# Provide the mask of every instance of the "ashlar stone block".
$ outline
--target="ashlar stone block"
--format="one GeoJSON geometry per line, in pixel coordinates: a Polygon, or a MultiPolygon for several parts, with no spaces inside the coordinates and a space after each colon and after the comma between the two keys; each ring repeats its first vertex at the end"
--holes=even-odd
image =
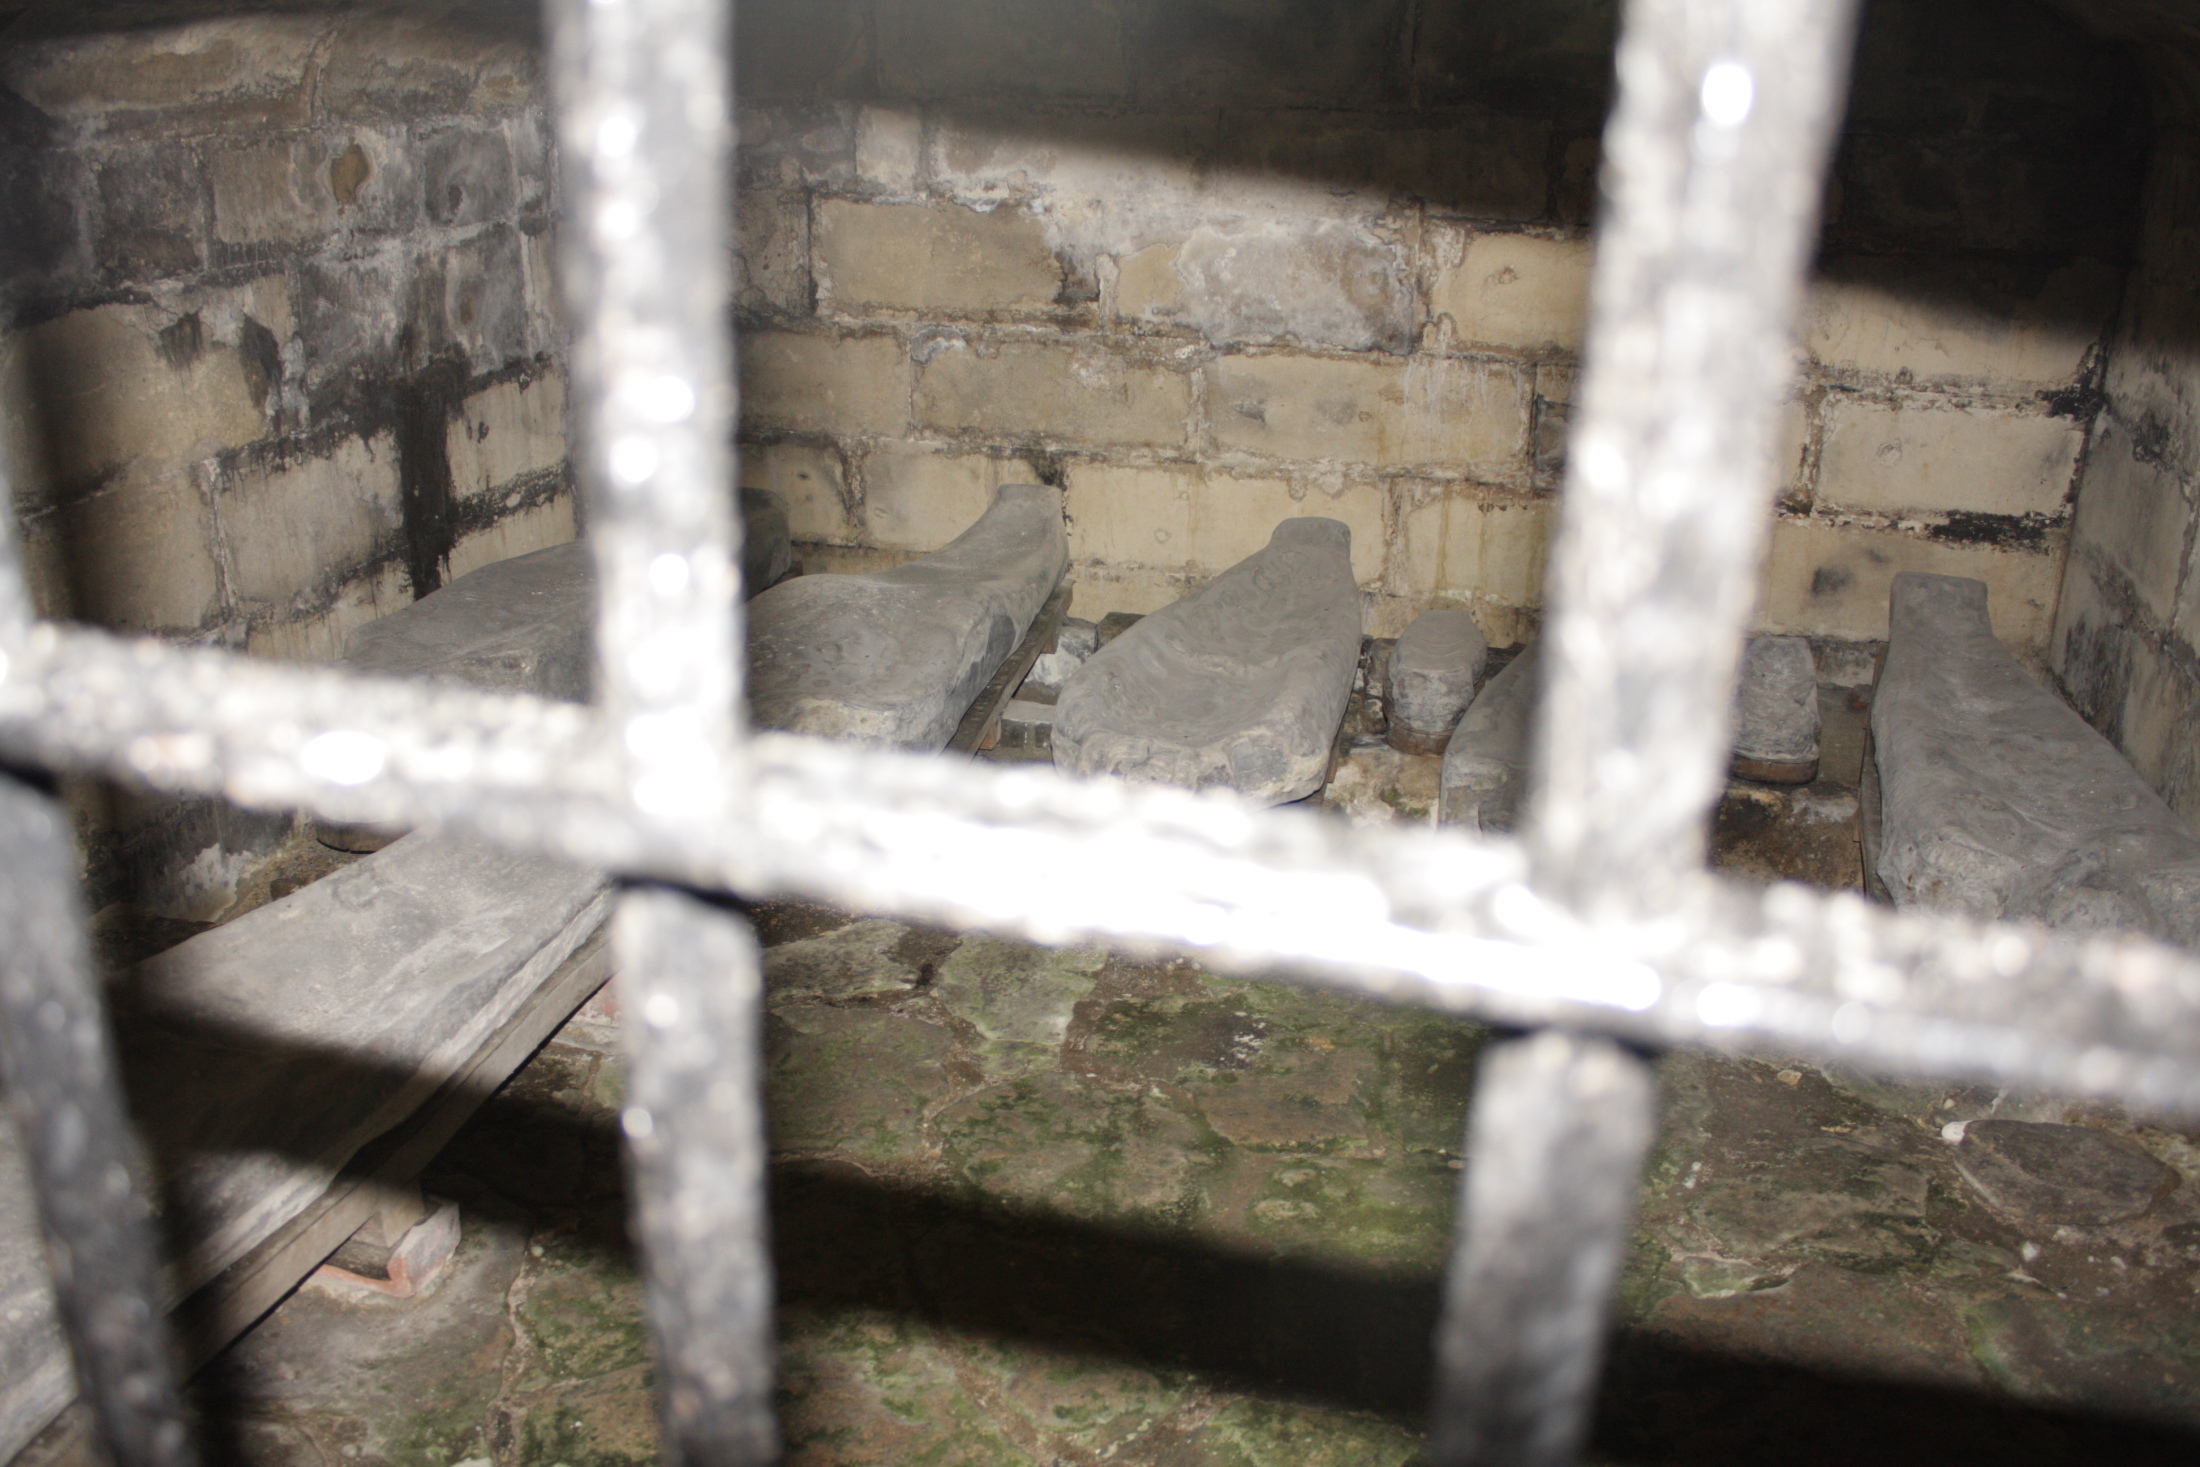
{"type": "Polygon", "coordinates": [[[864,454],[861,461],[865,520],[871,545],[931,553],[950,543],[988,511],[1004,484],[1027,483],[1033,476],[1029,465],[1021,459],[955,452],[944,445],[905,441],[883,443],[864,454]]]}
{"type": "Polygon", "coordinates": [[[69,505],[62,515],[64,549],[77,614],[106,627],[129,632],[191,633],[212,620],[219,608],[219,581],[209,542],[208,521],[195,472],[174,470],[152,475],[129,477],[96,495],[69,505]]]}
{"type": "Polygon", "coordinates": [[[2116,307],[2122,280],[2116,271],[2096,261],[2079,261],[2055,271],[2033,295],[2013,295],[1947,275],[1860,261],[1839,263],[1810,289],[1803,322],[1804,341],[1813,359],[1833,370],[1917,381],[1980,383],[2017,391],[2067,385],[2077,380],[2087,353],[2100,339],[2116,307]]]}
{"type": "Polygon", "coordinates": [[[324,148],[316,141],[284,139],[211,153],[206,164],[212,199],[214,236],[220,243],[245,246],[290,243],[319,237],[339,225],[341,212],[339,201],[329,185],[324,148]]]}
{"type": "Polygon", "coordinates": [[[949,203],[870,203],[826,198],[813,207],[812,242],[821,306],[832,311],[856,315],[875,309],[954,313],[1035,310],[1053,306],[1062,286],[1062,271],[1038,219],[1025,209],[1004,205],[985,212],[949,203]]]}
{"type": "Polygon", "coordinates": [[[1841,395],[1826,404],[1818,486],[1821,504],[1880,512],[1931,511],[2060,517],[2084,442],[2083,426],[2065,418],[1959,406],[1952,403],[1913,398],[1889,404],[1841,395]]]}
{"type": "Polygon", "coordinates": [[[1774,524],[1766,570],[1761,630],[1853,641],[1882,641],[1887,634],[1887,596],[1896,573],[1911,570],[1979,579],[1991,588],[1995,635],[2011,645],[2036,650],[2045,646],[2057,599],[2066,547],[2061,535],[2050,533],[2041,549],[2017,549],[1933,538],[1928,534],[1783,516],[1774,524]]]}
{"type": "Polygon", "coordinates": [[[395,440],[383,434],[370,441],[347,438],[329,455],[241,471],[217,504],[217,517],[230,552],[235,592],[242,600],[280,605],[353,575],[392,543],[400,528],[401,494],[395,440]]]}
{"type": "Polygon", "coordinates": [[[214,339],[197,313],[177,317],[156,307],[117,304],[72,312],[31,329],[25,336],[26,356],[46,431],[50,468],[62,482],[95,476],[133,461],[174,466],[254,441],[266,432],[264,381],[255,393],[249,360],[230,345],[214,339]]]}
{"type": "Polygon", "coordinates": [[[567,456],[565,425],[566,392],[562,372],[526,381],[499,382],[465,399],[446,433],[446,447],[454,491],[461,500],[486,496],[515,478],[561,467],[567,456]]]}
{"type": "Polygon", "coordinates": [[[744,310],[807,314],[811,307],[810,218],[805,196],[795,191],[774,187],[743,189],[736,212],[738,242],[734,260],[736,304],[744,310]]]}
{"type": "Polygon", "coordinates": [[[1439,490],[1407,504],[1399,515],[1399,544],[1392,557],[1388,584],[1394,594],[1421,601],[1464,596],[1511,606],[1539,605],[1550,538],[1555,527],[1554,502],[1543,499],[1481,499],[1455,491],[1439,490]]]}
{"type": "Polygon", "coordinates": [[[790,537],[797,542],[853,543],[858,536],[848,508],[845,471],[838,451],[795,444],[743,446],[740,462],[742,487],[769,491],[786,507],[790,537]]]}
{"type": "Polygon", "coordinates": [[[841,337],[768,331],[744,334],[739,347],[743,424],[806,431],[900,436],[908,427],[911,368],[906,349],[892,336],[841,337]]]}
{"type": "Polygon", "coordinates": [[[445,584],[480,567],[574,540],[577,533],[573,500],[569,494],[562,494],[533,507],[503,517],[487,528],[459,540],[450,554],[445,584]]]}
{"type": "Polygon", "coordinates": [[[107,133],[198,131],[209,125],[275,129],[300,125],[306,120],[315,53],[327,26],[313,17],[255,16],[45,41],[13,49],[0,68],[9,88],[47,114],[96,126],[107,133]]]}
{"type": "Polygon", "coordinates": [[[1579,352],[1585,332],[1593,245],[1587,239],[1556,239],[1518,233],[1482,233],[1457,241],[1438,240],[1440,263],[1432,274],[1429,309],[1432,317],[1450,317],[1459,344],[1508,350],[1579,352]],[[1457,249],[1456,263],[1444,258],[1457,249]]]}
{"type": "Polygon", "coordinates": [[[1511,363],[1417,356],[1403,363],[1385,359],[1265,355],[1223,357],[1208,366],[1208,413],[1218,447],[1295,461],[1359,463],[1382,468],[1439,467],[1489,483],[1512,485],[1527,482],[1533,372],[1511,363]]]}
{"type": "Polygon", "coordinates": [[[1186,422],[1191,409],[1191,383],[1184,373],[1131,360],[1094,345],[1011,343],[982,348],[957,342],[936,353],[921,371],[914,399],[919,422],[945,431],[982,431],[1107,446],[1180,446],[1186,441],[1186,422]]]}
{"type": "Polygon", "coordinates": [[[2143,605],[2161,626],[2174,616],[2187,527],[2193,514],[2179,479],[2149,457],[2143,457],[2129,430],[2110,412],[2099,417],[2081,485],[2073,534],[2074,545],[2093,547],[2127,574],[2143,605]]]}
{"type": "Polygon", "coordinates": [[[1289,341],[1308,346],[1404,353],[1411,348],[1418,310],[1399,248],[1358,225],[1333,220],[1252,222],[1229,226],[1201,225],[1179,246],[1149,247],[1119,267],[1115,306],[1120,316],[1193,327],[1218,344],[1264,344],[1289,341]]]}

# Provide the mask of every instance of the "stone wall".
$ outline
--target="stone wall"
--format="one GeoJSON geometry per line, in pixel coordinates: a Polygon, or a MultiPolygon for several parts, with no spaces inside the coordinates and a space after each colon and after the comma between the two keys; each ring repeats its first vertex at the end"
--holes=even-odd
{"type": "Polygon", "coordinates": [[[2106,369],[2105,402],[2089,446],[2052,650],[2054,667],[2077,708],[2119,746],[2189,823],[2200,830],[2200,511],[2200,132],[2180,105],[2181,120],[2160,131],[2147,181],[2144,233],[2106,369]]]}
{"type": "MultiPolygon", "coordinates": [[[[1524,636],[1535,616],[1582,330],[1594,178],[1616,7],[1601,0],[1121,0],[751,0],[743,15],[740,261],[746,478],[784,493],[811,566],[869,566],[937,547],[967,523],[1003,478],[1038,477],[1067,490],[1081,615],[1157,607],[1259,546],[1282,515],[1329,514],[1350,524],[1372,630],[1391,633],[1427,605],[1469,605],[1498,644],[1524,636]]],[[[2127,54],[2029,6],[1884,0],[1870,7],[1790,419],[1763,623],[1848,640],[1883,636],[1890,577],[1912,567],[1987,578],[2005,637],[2043,648],[2060,579],[2072,489],[2135,225],[2145,108],[2127,54]]]]}
{"type": "MultiPolygon", "coordinates": [[[[0,396],[18,520],[42,613],[275,657],[331,659],[353,629],[476,565],[573,537],[576,528],[563,431],[563,354],[550,266],[554,174],[532,20],[499,19],[491,7],[444,6],[388,16],[265,16],[85,35],[39,33],[73,14],[54,6],[18,22],[0,56],[0,321],[0,396]]],[[[206,915],[227,901],[244,861],[288,826],[215,806],[83,794],[95,901],[127,892],[174,915],[206,915]]]]}

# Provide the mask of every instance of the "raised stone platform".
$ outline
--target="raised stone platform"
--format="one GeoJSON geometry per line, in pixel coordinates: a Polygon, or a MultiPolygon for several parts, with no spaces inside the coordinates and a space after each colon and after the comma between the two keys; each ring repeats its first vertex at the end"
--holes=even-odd
{"type": "Polygon", "coordinates": [[[1445,751],[1439,797],[1439,821],[1493,834],[1512,832],[1519,823],[1526,792],[1531,721],[1539,689],[1539,644],[1531,643],[1485,684],[1452,734],[1445,751]]]}
{"type": "Polygon", "coordinates": [[[1061,690],[1052,743],[1056,764],[1069,771],[1204,788],[1226,785],[1265,805],[1298,799],[1319,789],[1328,771],[1333,743],[1351,693],[1361,639],[1359,594],[1350,563],[1350,530],[1337,520],[1303,517],[1278,525],[1268,546],[1179,601],[1145,617],[1098,650],[1061,690]]]}
{"type": "Polygon", "coordinates": [[[2072,930],[2126,930],[2200,947],[2200,842],[2121,754],[2063,701],[2032,678],[1991,632],[1985,583],[1960,578],[1904,572],[1893,580],[1888,648],[1871,719],[1881,803],[1876,871],[1896,904],[1923,906],[1983,919],[2033,920],[2072,930]]]}
{"type": "MultiPolygon", "coordinates": [[[[185,1349],[202,1360],[272,1305],[366,1218],[369,1202],[344,1210],[350,1193],[415,1175],[441,1140],[393,1151],[377,1144],[413,1133],[426,1113],[447,1137],[607,975],[603,959],[573,963],[604,923],[612,896],[602,875],[454,839],[416,835],[136,967],[111,993],[123,1071],[139,1131],[159,1172],[171,1252],[168,1305],[189,1307],[185,1349]]],[[[0,1462],[19,1450],[75,1393],[12,1126],[0,1131],[0,1462]]]]}
{"type": "Polygon", "coordinates": [[[1036,485],[1007,485],[977,522],[942,550],[892,570],[864,576],[819,575],[794,578],[757,597],[749,609],[748,688],[754,722],[763,727],[918,750],[944,748],[970,704],[1021,639],[1064,575],[1068,561],[1060,490],[1036,485]]]}

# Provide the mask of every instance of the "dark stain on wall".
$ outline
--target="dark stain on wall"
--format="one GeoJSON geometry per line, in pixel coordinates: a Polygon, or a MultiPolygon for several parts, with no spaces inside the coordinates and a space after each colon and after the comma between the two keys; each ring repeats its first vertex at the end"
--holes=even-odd
{"type": "Polygon", "coordinates": [[[2011,515],[1966,511],[1948,512],[1943,522],[1925,527],[1926,538],[1946,544],[1992,546],[2017,550],[2036,551],[2046,547],[2048,534],[2058,522],[2041,515],[2011,515]]]}
{"type": "Polygon", "coordinates": [[[403,547],[410,588],[416,600],[441,587],[456,540],[453,509],[454,491],[447,446],[448,425],[457,415],[467,383],[463,364],[446,356],[396,386],[392,424],[398,444],[403,547]]]}

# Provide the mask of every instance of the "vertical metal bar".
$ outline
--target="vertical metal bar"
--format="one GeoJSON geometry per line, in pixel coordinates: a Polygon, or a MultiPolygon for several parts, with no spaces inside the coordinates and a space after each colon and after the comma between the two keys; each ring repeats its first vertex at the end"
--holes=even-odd
{"type": "Polygon", "coordinates": [[[622,1116],[633,1174],[649,1316],[657,1346],[667,1461],[695,1467],[739,1467],[776,1461],[777,1441],[772,1409],[774,1325],[764,1181],[766,1153],[761,1084],[761,962],[753,935],[742,918],[689,894],[662,888],[629,892],[617,917],[622,1010],[633,1075],[622,1116]]]}
{"type": "Polygon", "coordinates": [[[1610,1043],[1547,1031],[1494,1048],[1484,1059],[1470,1117],[1458,1239],[1446,1274],[1431,1458],[1440,1467],[1565,1467],[1581,1445],[1601,1361],[1609,1298],[1620,1268],[1640,1163],[1654,1132],[1654,1086],[1642,1060],[1610,1043]]]}
{"type": "Polygon", "coordinates": [[[1724,783],[1740,635],[1750,614],[1770,509],[1777,417],[1792,374],[1792,322],[1815,239],[1825,166],[1844,99],[1854,0],[1630,0],[1619,44],[1617,103],[1604,137],[1603,198],[1584,375],[1552,561],[1538,772],[1529,836],[1539,886],[1593,916],[1659,911],[1703,857],[1707,816],[1724,783]]]}
{"type": "Polygon", "coordinates": [[[68,818],[58,801],[0,772],[0,934],[0,1069],[35,1179],[62,1320],[73,1349],[82,1390],[117,1467],[180,1467],[193,1461],[172,1372],[152,1221],[143,1182],[133,1174],[129,1152],[130,1128],[102,1003],[84,932],[68,818]]]}
{"type": "Polygon", "coordinates": [[[566,294],[574,334],[571,377],[576,456],[599,583],[597,698],[619,725],[628,755],[629,792],[640,811],[668,822],[723,818],[721,799],[740,788],[731,766],[738,727],[738,578],[729,434],[734,415],[727,258],[733,229],[728,194],[730,7],[721,0],[554,0],[557,103],[569,209],[564,229],[566,294]]]}
{"type": "MultiPolygon", "coordinates": [[[[1824,169],[1843,98],[1855,0],[1629,0],[1617,55],[1618,100],[1604,139],[1603,200],[1584,378],[1552,564],[1547,656],[1528,838],[1535,884],[1591,920],[1637,920],[1667,908],[1702,862],[1709,811],[1723,785],[1740,636],[1750,611],[1769,510],[1776,417],[1790,376],[1791,324],[1815,234],[1824,169]]],[[[1438,1463],[1550,1467],[1570,1461],[1583,1438],[1605,1320],[1651,1121],[1652,1076],[1643,1061],[1612,1046],[1547,1034],[1492,1056],[1475,1107],[1461,1218],[1464,1241],[1448,1276],[1433,1454],[1438,1463]]]]}
{"type": "MultiPolygon", "coordinates": [[[[730,437],[736,417],[730,346],[729,241],[730,7],[719,0],[554,0],[559,132],[568,188],[566,285],[573,324],[573,422],[599,580],[598,699],[623,736],[628,794],[638,811],[670,826],[726,818],[728,797],[741,795],[739,580],[730,437]]],[[[694,1464],[759,1464],[774,1459],[771,1286],[764,1200],[764,1143],[757,1043],[761,972],[753,939],[738,916],[673,890],[633,888],[622,899],[615,936],[633,1052],[626,1120],[669,1460],[694,1464]]]]}

